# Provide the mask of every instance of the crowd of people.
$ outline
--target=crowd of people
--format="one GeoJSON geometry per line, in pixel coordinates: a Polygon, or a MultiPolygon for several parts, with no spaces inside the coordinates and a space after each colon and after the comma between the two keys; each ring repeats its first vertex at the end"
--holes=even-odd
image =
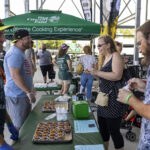
{"type": "MultiPolygon", "coordinates": [[[[39,63],[44,82],[47,83],[47,73],[51,83],[55,78],[54,64],[58,67],[58,77],[62,86],[62,87],[58,94],[64,95],[68,94],[69,89],[73,75],[72,72],[72,62],[68,53],[69,46],[66,44],[62,44],[59,49],[58,53],[53,60],[51,54],[46,48],[46,44],[42,44],[42,50],[34,53],[33,45],[34,43],[31,38],[30,34],[27,30],[21,29],[14,32],[13,39],[13,45],[6,54],[3,48],[3,44],[5,41],[5,29],[10,28],[10,27],[5,28],[4,24],[0,21],[0,95],[0,150],[13,150],[13,148],[5,142],[3,133],[4,129],[4,124],[7,123],[8,129],[10,131],[12,140],[18,140],[19,136],[19,131],[31,111],[31,104],[36,102],[35,90],[33,84],[33,78],[36,71],[37,70],[35,58],[40,60],[39,63]]],[[[79,63],[83,64],[83,72],[80,78],[81,83],[80,92],[85,94],[89,103],[90,103],[92,95],[92,87],[94,78],[99,79],[99,91],[108,95],[108,105],[104,106],[98,105],[97,114],[99,128],[106,150],[108,150],[110,137],[111,136],[116,150],[124,150],[124,141],[120,130],[120,126],[123,116],[128,105],[132,106],[135,112],[143,117],[142,121],[140,141],[137,150],[150,150],[150,112],[150,90],[150,68],[148,68],[146,82],[138,78],[133,78],[128,81],[129,89],[123,89],[125,88],[118,89],[117,83],[121,81],[125,67],[125,63],[121,55],[122,47],[122,43],[115,41],[108,35],[99,36],[97,47],[100,54],[104,56],[104,59],[101,67],[98,71],[97,62],[94,56],[92,56],[92,50],[90,46],[84,46],[83,50],[85,54],[79,58],[79,63]],[[134,96],[133,91],[135,90],[145,93],[145,97],[143,101],[134,96]]],[[[137,35],[137,46],[139,50],[144,56],[143,65],[150,66],[150,22],[149,20],[137,29],[136,33],[137,35]]]]}

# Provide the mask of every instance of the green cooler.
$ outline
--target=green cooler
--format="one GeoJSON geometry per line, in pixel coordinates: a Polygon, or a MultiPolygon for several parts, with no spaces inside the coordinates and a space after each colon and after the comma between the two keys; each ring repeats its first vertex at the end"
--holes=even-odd
{"type": "Polygon", "coordinates": [[[89,118],[89,105],[87,101],[77,101],[73,102],[73,114],[76,119],[85,119],[89,118]]]}

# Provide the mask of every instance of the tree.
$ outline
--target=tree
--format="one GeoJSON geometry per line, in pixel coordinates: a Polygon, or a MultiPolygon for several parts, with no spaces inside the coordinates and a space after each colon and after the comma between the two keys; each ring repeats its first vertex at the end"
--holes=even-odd
{"type": "MultiPolygon", "coordinates": [[[[59,49],[60,46],[64,43],[65,43],[65,40],[43,40],[43,43],[47,45],[47,49],[59,49]]],[[[41,49],[41,42],[39,39],[39,49],[41,49]]],[[[34,47],[36,46],[35,44],[34,47]]]]}

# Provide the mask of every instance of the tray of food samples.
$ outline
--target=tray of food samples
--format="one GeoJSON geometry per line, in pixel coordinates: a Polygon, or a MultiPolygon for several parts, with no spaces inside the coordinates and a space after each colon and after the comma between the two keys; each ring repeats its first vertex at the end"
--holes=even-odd
{"type": "Polygon", "coordinates": [[[33,136],[32,142],[36,144],[41,144],[39,143],[43,144],[46,143],[44,144],[53,143],[62,143],[71,142],[72,140],[72,129],[69,121],[64,121],[66,122],[42,122],[38,124],[35,132],[33,136]]]}
{"type": "Polygon", "coordinates": [[[62,107],[68,111],[68,102],[60,102],[50,101],[46,101],[43,106],[42,108],[42,112],[46,112],[47,113],[52,112],[56,112],[56,109],[57,107],[62,108],[62,107]]]}

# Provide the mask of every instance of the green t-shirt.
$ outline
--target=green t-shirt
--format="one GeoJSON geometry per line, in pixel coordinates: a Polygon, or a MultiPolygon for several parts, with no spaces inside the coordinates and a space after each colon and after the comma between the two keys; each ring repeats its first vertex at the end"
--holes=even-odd
{"type": "Polygon", "coordinates": [[[60,80],[71,80],[72,78],[72,73],[67,71],[69,70],[69,68],[67,62],[67,60],[70,60],[70,58],[68,54],[64,54],[63,56],[59,58],[56,56],[55,59],[59,67],[59,69],[58,76],[60,80]]]}
{"type": "Polygon", "coordinates": [[[63,56],[59,58],[56,56],[55,59],[59,67],[59,70],[64,71],[68,71],[69,69],[67,62],[67,60],[70,60],[70,58],[68,54],[64,54],[63,56]]]}

